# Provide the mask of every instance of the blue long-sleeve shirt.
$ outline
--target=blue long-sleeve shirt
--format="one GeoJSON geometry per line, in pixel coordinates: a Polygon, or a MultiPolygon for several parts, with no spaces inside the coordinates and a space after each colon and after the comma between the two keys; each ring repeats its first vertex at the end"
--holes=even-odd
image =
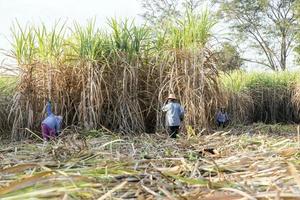
{"type": "Polygon", "coordinates": [[[57,134],[60,130],[62,121],[62,116],[57,116],[52,113],[51,104],[52,103],[48,102],[46,108],[47,113],[47,117],[42,121],[42,124],[44,124],[48,126],[49,128],[54,129],[57,134]]]}
{"type": "Polygon", "coordinates": [[[219,111],[216,118],[217,118],[217,122],[222,122],[223,123],[228,121],[229,119],[228,115],[225,111],[224,113],[220,111],[219,111]]]}
{"type": "Polygon", "coordinates": [[[183,118],[184,114],[184,109],[179,103],[173,102],[169,102],[169,103],[163,106],[162,111],[166,112],[166,126],[180,126],[181,124],[181,118],[183,118]]]}

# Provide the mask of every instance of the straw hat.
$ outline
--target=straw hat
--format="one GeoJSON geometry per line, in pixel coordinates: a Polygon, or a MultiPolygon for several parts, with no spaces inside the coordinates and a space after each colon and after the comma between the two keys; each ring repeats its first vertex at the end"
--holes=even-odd
{"type": "Polygon", "coordinates": [[[177,99],[175,95],[176,94],[169,94],[168,98],[166,99],[177,99]]]}

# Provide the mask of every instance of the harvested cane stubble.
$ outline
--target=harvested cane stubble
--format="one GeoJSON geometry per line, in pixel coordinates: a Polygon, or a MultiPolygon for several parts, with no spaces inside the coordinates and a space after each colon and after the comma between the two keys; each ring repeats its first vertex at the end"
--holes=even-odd
{"type": "Polygon", "coordinates": [[[217,132],[209,135],[193,136],[188,138],[182,137],[176,140],[170,139],[160,135],[122,136],[110,133],[97,132],[97,137],[83,134],[68,134],[48,143],[37,143],[29,140],[11,145],[4,145],[1,151],[0,190],[1,199],[55,199],[202,199],[206,200],[213,199],[300,199],[300,179],[298,169],[299,144],[294,137],[269,136],[261,134],[255,135],[234,135],[227,132],[217,132]]]}

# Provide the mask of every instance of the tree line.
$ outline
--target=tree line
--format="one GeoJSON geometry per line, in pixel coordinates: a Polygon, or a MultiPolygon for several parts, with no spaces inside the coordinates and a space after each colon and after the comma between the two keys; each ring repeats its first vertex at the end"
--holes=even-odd
{"type": "Polygon", "coordinates": [[[205,7],[211,10],[216,20],[228,31],[227,41],[220,42],[214,52],[218,59],[218,69],[226,71],[240,68],[246,62],[254,63],[259,66],[267,68],[276,71],[285,71],[291,66],[299,63],[300,48],[299,25],[300,0],[214,0],[210,1],[206,0],[140,0],[143,8],[142,16],[147,22],[150,25],[158,28],[183,15],[187,10],[192,13],[199,12],[205,7]],[[251,52],[253,56],[243,56],[240,52],[251,52]]]}

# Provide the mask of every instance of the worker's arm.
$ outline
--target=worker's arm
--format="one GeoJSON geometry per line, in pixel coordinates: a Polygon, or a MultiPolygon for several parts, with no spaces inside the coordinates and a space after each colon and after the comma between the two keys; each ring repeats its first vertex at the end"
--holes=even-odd
{"type": "Polygon", "coordinates": [[[47,112],[47,116],[50,116],[52,114],[51,103],[52,102],[48,101],[46,107],[47,112]]]}
{"type": "Polygon", "coordinates": [[[226,111],[225,118],[226,116],[226,121],[229,121],[229,117],[226,111]]]}
{"type": "Polygon", "coordinates": [[[61,128],[62,120],[62,116],[55,116],[55,120],[56,122],[55,127],[56,135],[58,136],[59,133],[61,128]]]}
{"type": "Polygon", "coordinates": [[[181,105],[180,107],[180,120],[183,121],[184,120],[184,116],[185,112],[183,107],[181,105]]]}
{"type": "Polygon", "coordinates": [[[221,114],[219,111],[216,116],[216,122],[220,121],[219,120],[219,118],[221,114]]]}

